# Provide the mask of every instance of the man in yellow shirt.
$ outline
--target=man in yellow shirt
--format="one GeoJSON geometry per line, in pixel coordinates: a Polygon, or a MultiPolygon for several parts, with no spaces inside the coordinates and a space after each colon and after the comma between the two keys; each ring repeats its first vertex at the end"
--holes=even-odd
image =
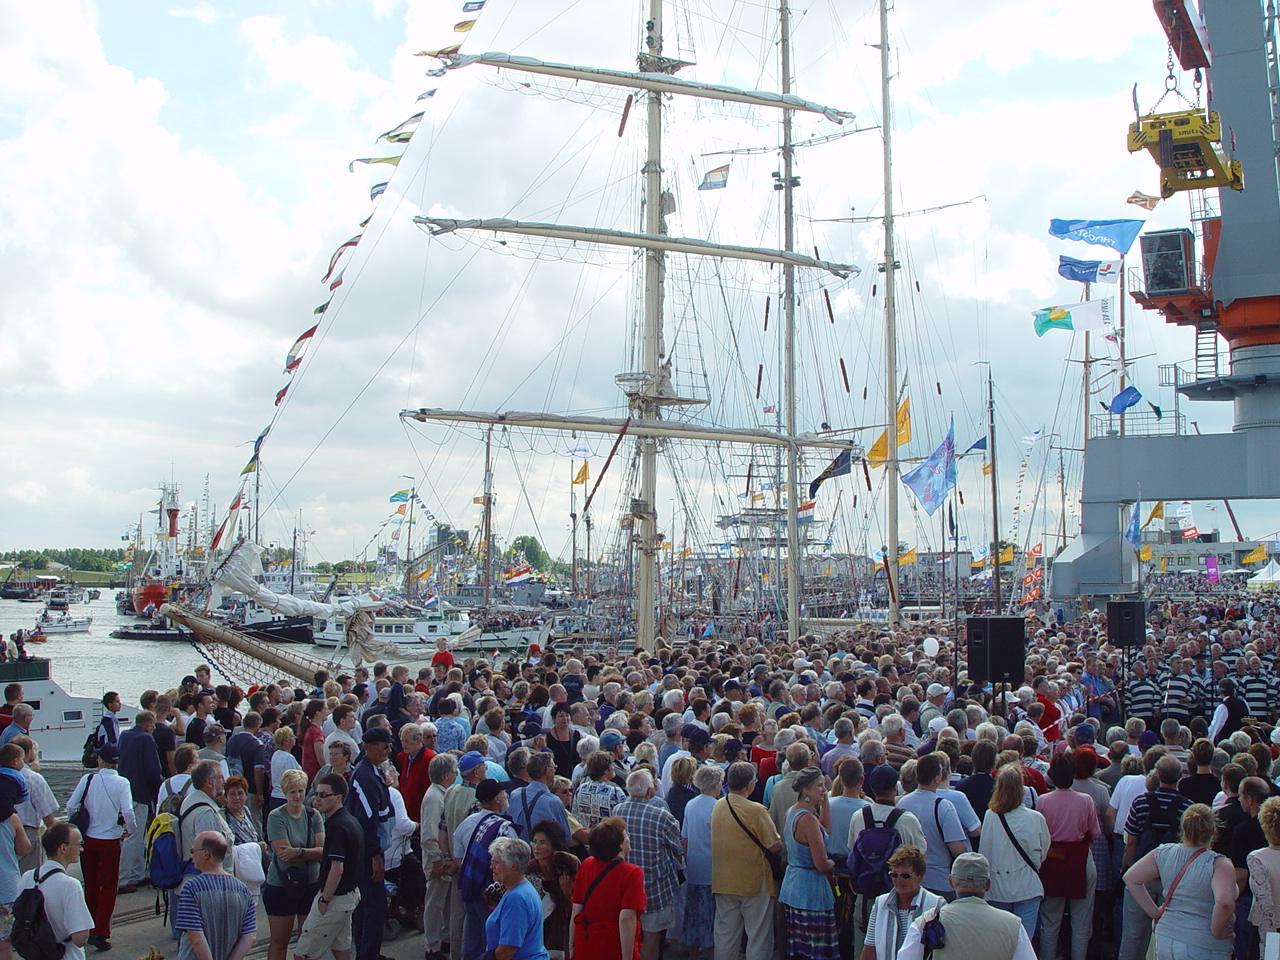
{"type": "Polygon", "coordinates": [[[746,960],[770,960],[773,953],[773,900],[777,892],[771,869],[762,848],[778,853],[782,851],[782,842],[767,808],[748,799],[756,785],[756,769],[750,762],[735,762],[728,769],[726,779],[729,793],[716,802],[711,816],[712,888],[716,903],[715,934],[715,960],[737,960],[744,931],[747,939],[746,960]]]}

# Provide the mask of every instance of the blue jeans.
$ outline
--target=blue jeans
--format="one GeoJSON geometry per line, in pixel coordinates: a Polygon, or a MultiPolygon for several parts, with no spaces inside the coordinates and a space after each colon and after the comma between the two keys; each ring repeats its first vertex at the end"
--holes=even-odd
{"type": "Polygon", "coordinates": [[[463,936],[462,950],[463,960],[478,960],[485,952],[486,939],[485,922],[489,912],[482,899],[471,901],[464,901],[463,936]]]}
{"type": "Polygon", "coordinates": [[[1237,900],[1234,925],[1234,956],[1243,960],[1249,956],[1248,949],[1251,941],[1255,935],[1255,928],[1248,918],[1253,900],[1252,891],[1241,893],[1237,900]]]}
{"type": "Polygon", "coordinates": [[[1013,914],[1020,919],[1029,940],[1034,939],[1039,918],[1041,898],[1037,897],[1014,902],[1001,902],[991,901],[989,905],[1013,914]]]}
{"type": "Polygon", "coordinates": [[[354,913],[352,934],[358,960],[377,960],[380,956],[385,923],[388,910],[388,897],[383,881],[372,881],[370,863],[361,864],[361,875],[358,883],[360,901],[354,913]]]}

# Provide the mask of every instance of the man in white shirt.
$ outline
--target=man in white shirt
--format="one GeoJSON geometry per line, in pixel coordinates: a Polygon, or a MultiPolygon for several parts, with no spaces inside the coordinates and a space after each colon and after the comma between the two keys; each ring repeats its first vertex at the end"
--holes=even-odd
{"type": "Polygon", "coordinates": [[[937,909],[927,911],[911,925],[902,948],[897,954],[898,960],[921,960],[926,954],[922,938],[925,925],[936,918],[941,921],[945,943],[938,945],[946,956],[969,957],[983,956],[989,960],[1035,960],[1035,953],[1023,925],[1014,914],[997,909],[984,901],[990,886],[990,866],[983,854],[961,853],[950,867],[949,884],[955,892],[955,900],[937,909]]]}
{"type": "Polygon", "coordinates": [[[65,822],[55,822],[45,833],[41,842],[47,861],[44,865],[24,873],[19,882],[18,891],[34,888],[39,880],[39,888],[43,896],[45,913],[57,942],[66,945],[62,960],[85,960],[84,946],[90,939],[93,918],[87,905],[81,884],[67,872],[80,856],[83,840],[79,830],[65,822]]]}
{"type": "MultiPolygon", "coordinates": [[[[51,827],[57,822],[55,816],[59,805],[43,775],[31,765],[36,762],[36,750],[34,741],[27,736],[16,737],[12,742],[26,751],[21,771],[27,786],[28,799],[17,805],[15,809],[21,820],[32,846],[32,851],[19,861],[19,870],[23,872],[33,869],[42,862],[39,829],[41,821],[47,827],[51,827]]],[[[77,847],[77,860],[80,851],[77,847]]]]}
{"type": "Polygon", "coordinates": [[[86,898],[94,923],[89,941],[101,950],[109,949],[112,916],[117,896],[122,839],[138,830],[129,783],[117,774],[119,751],[113,743],[102,743],[98,749],[98,770],[85,775],[77,785],[67,803],[68,820],[74,818],[83,806],[88,818],[84,839],[82,867],[86,898]]]}
{"type": "Polygon", "coordinates": [[[341,704],[334,709],[331,719],[334,721],[334,729],[328,733],[324,743],[326,755],[330,746],[336,741],[341,740],[349,745],[351,749],[351,756],[356,757],[360,755],[360,747],[355,738],[355,732],[357,728],[357,720],[354,708],[347,704],[341,704]]]}

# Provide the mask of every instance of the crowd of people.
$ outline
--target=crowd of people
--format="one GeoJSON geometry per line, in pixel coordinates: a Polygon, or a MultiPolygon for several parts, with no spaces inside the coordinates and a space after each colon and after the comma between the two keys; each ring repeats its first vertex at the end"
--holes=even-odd
{"type": "Polygon", "coordinates": [[[379,959],[386,941],[420,930],[427,960],[656,960],[669,950],[700,960],[887,960],[923,957],[1255,958],[1280,927],[1280,671],[1280,606],[1218,595],[1162,604],[1151,610],[1141,645],[1112,647],[1100,613],[1066,623],[1028,618],[1025,682],[996,688],[972,679],[944,624],[875,625],[789,643],[704,637],[646,655],[548,650],[522,661],[459,660],[441,643],[429,665],[362,668],[240,689],[202,665],[175,690],[143,692],[134,721],[120,733],[118,695],[107,694],[91,770],[67,797],[65,822],[39,770],[21,687],[11,684],[0,713],[0,933],[20,889],[42,883],[52,924],[72,957],[109,949],[116,895],[156,881],[157,836],[171,830],[183,867],[167,897],[169,924],[182,956],[239,960],[256,940],[259,909],[266,916],[269,958],[379,959]],[[79,858],[84,887],[64,873],[79,858]]]}

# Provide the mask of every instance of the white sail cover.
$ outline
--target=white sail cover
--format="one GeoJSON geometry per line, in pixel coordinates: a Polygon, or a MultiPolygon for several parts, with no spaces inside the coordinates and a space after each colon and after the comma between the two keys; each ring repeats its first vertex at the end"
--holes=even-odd
{"type": "Polygon", "coordinates": [[[360,610],[380,607],[384,601],[370,596],[350,597],[331,603],[322,603],[303,599],[287,594],[277,594],[263,586],[257,579],[263,572],[261,546],[247,541],[236,546],[225,561],[214,572],[210,603],[210,608],[217,608],[223,594],[234,592],[244,594],[260,606],[286,617],[310,616],[321,617],[349,616],[360,610]]]}

